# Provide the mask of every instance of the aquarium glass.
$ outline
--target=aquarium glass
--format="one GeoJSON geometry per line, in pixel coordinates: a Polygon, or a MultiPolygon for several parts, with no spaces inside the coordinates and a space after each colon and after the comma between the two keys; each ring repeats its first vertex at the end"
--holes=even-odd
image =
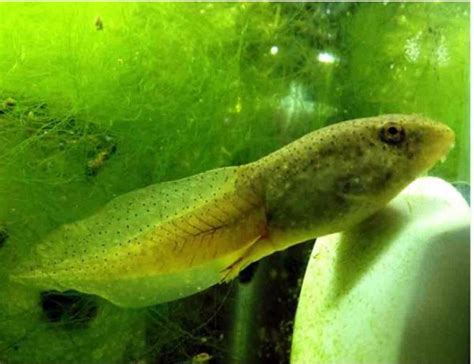
{"type": "Polygon", "coordinates": [[[0,3],[0,363],[289,363],[294,319],[304,273],[314,239],[269,256],[246,268],[232,281],[214,286],[188,297],[145,307],[122,307],[101,296],[72,287],[65,291],[52,287],[36,287],[14,281],[10,273],[27,262],[56,254],[56,247],[37,250],[43,240],[59,227],[91,216],[116,197],[147,186],[182,179],[208,170],[251,163],[312,131],[340,121],[383,114],[421,114],[446,124],[456,133],[456,143],[446,160],[428,173],[469,191],[469,3],[245,3],[0,3]]]}

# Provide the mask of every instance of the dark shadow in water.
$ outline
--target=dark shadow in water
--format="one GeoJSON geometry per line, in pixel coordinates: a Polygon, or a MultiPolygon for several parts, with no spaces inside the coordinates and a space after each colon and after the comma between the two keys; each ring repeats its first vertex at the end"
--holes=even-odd
{"type": "Polygon", "coordinates": [[[461,193],[464,198],[468,203],[470,206],[470,184],[466,182],[455,182],[451,184],[461,193]]]}
{"type": "Polygon", "coordinates": [[[2,248],[7,240],[9,236],[7,232],[4,228],[0,227],[0,248],[2,248]]]}
{"type": "Polygon", "coordinates": [[[244,269],[239,273],[238,278],[239,283],[244,284],[250,283],[255,275],[256,272],[258,268],[259,262],[260,261],[256,261],[244,269]]]}
{"type": "Polygon", "coordinates": [[[44,319],[48,322],[65,329],[80,329],[87,328],[90,322],[95,319],[98,313],[98,305],[96,296],[89,295],[74,291],[67,291],[63,292],[55,291],[45,291],[40,294],[40,304],[44,315],[44,319]]]}
{"type": "Polygon", "coordinates": [[[218,285],[194,295],[178,300],[148,308],[146,337],[147,353],[148,362],[155,364],[167,364],[171,363],[188,364],[207,358],[206,364],[229,363],[222,358],[229,355],[229,349],[224,345],[228,332],[227,328],[232,317],[232,302],[237,286],[237,282],[227,285],[218,285]]]}
{"type": "Polygon", "coordinates": [[[357,283],[364,274],[377,260],[396,238],[403,226],[406,222],[401,213],[394,208],[388,207],[358,225],[355,228],[343,233],[341,242],[338,247],[337,259],[333,283],[335,286],[333,290],[334,294],[328,301],[337,304],[338,300],[349,292],[357,283]]]}
{"type": "MultiPolygon", "coordinates": [[[[239,289],[247,289],[253,284],[252,294],[244,308],[247,316],[251,318],[242,329],[246,330],[246,341],[242,345],[240,354],[233,352],[220,363],[231,364],[260,364],[289,363],[291,348],[291,339],[295,315],[302,282],[308,261],[315,241],[309,241],[289,248],[284,251],[275,253],[261,260],[252,280],[248,283],[238,285],[239,289]]],[[[234,330],[237,325],[235,321],[229,328],[228,332],[234,330]]]]}
{"type": "Polygon", "coordinates": [[[421,279],[416,279],[419,285],[415,288],[413,298],[405,320],[405,327],[398,362],[406,364],[453,364],[469,363],[470,333],[470,263],[469,227],[461,229],[437,236],[430,244],[430,249],[426,250],[419,267],[418,275],[421,279]]]}

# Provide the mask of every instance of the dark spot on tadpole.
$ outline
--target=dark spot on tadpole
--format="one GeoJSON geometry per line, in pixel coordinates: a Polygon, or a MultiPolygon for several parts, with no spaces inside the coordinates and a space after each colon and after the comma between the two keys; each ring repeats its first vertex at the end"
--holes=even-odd
{"type": "Polygon", "coordinates": [[[0,228],[0,248],[4,246],[5,243],[9,236],[6,230],[2,228],[0,228]]]}
{"type": "Polygon", "coordinates": [[[85,294],[75,291],[69,290],[64,292],[54,291],[45,291],[40,294],[40,303],[45,320],[48,322],[69,330],[86,328],[93,319],[97,316],[98,310],[97,300],[95,296],[85,294]]]}

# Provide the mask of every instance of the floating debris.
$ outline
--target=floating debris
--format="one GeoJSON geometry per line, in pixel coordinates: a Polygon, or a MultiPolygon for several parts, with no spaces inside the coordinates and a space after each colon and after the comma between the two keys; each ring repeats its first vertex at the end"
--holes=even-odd
{"type": "Polygon", "coordinates": [[[116,145],[111,137],[106,136],[104,139],[104,143],[102,143],[98,146],[97,151],[87,163],[86,171],[86,175],[91,176],[96,176],[98,172],[104,165],[107,160],[115,153],[117,149],[116,145]]]}
{"type": "Polygon", "coordinates": [[[16,100],[10,97],[9,97],[3,101],[3,106],[5,109],[10,109],[16,106],[17,103],[16,100]]]}
{"type": "Polygon", "coordinates": [[[209,354],[204,352],[196,355],[192,358],[191,364],[208,364],[211,360],[213,357],[209,354]]]}
{"type": "Polygon", "coordinates": [[[4,114],[9,111],[10,111],[15,107],[17,103],[16,100],[10,97],[9,97],[3,101],[0,110],[0,114],[4,114]]]}
{"type": "Polygon", "coordinates": [[[100,16],[97,16],[96,20],[95,18],[95,24],[94,22],[97,31],[99,31],[103,30],[103,22],[100,16]]]}

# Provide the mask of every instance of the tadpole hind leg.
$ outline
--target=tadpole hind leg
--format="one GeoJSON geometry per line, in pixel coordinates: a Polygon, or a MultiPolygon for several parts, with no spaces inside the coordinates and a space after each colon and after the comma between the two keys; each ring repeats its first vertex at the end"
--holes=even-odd
{"type": "Polygon", "coordinates": [[[237,277],[240,271],[242,270],[252,263],[263,258],[275,252],[276,250],[269,239],[262,239],[258,238],[244,253],[241,257],[239,257],[236,261],[220,272],[222,274],[220,283],[225,283],[230,281],[237,277]]]}
{"type": "Polygon", "coordinates": [[[220,283],[227,283],[236,278],[241,270],[245,268],[244,256],[242,256],[229,266],[220,272],[222,276],[221,279],[220,283]]]}

